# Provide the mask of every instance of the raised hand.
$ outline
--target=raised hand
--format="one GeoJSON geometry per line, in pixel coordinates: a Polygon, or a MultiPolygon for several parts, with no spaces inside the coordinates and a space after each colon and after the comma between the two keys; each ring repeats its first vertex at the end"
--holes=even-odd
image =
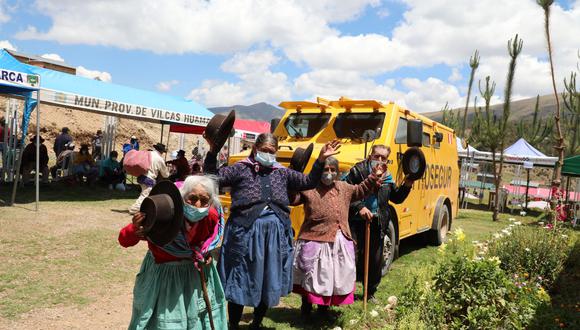
{"type": "Polygon", "coordinates": [[[144,238],[145,236],[144,228],[142,224],[146,217],[145,213],[139,212],[138,212],[133,216],[132,221],[134,228],[135,226],[136,231],[136,235],[141,238],[144,238]]]}
{"type": "Polygon", "coordinates": [[[333,156],[341,152],[337,150],[341,147],[340,141],[336,139],[335,140],[327,142],[322,148],[319,155],[318,160],[322,162],[324,162],[328,157],[333,156]]]}

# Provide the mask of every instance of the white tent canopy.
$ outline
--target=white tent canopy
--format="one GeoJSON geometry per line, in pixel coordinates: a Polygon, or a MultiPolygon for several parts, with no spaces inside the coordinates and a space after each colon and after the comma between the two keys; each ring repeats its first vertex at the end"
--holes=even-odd
{"type": "MultiPolygon", "coordinates": [[[[530,162],[537,166],[554,167],[557,160],[557,157],[546,156],[535,148],[522,138],[504,150],[504,163],[516,164],[521,165],[525,162],[530,162]]],[[[457,138],[458,154],[460,158],[472,158],[477,161],[492,161],[492,153],[490,152],[480,151],[470,146],[466,149],[462,147],[460,138],[457,138]]],[[[499,162],[500,153],[496,153],[495,157],[499,162]]]]}

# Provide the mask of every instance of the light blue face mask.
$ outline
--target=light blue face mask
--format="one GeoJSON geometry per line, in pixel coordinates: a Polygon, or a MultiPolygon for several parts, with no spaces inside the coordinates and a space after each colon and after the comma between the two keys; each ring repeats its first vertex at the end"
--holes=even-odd
{"type": "Polygon", "coordinates": [[[198,208],[186,203],[184,205],[184,215],[187,220],[192,223],[198,222],[199,221],[204,218],[208,215],[209,209],[208,207],[204,208],[198,208]]]}
{"type": "Polygon", "coordinates": [[[255,160],[263,166],[268,167],[272,167],[273,165],[276,161],[276,155],[264,152],[258,151],[257,152],[255,158],[255,160]]]}

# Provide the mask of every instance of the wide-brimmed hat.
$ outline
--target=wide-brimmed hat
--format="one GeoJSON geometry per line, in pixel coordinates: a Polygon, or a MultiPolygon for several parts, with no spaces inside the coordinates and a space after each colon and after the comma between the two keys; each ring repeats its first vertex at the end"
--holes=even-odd
{"type": "Polygon", "coordinates": [[[299,172],[303,172],[307,165],[313,151],[313,143],[310,143],[308,147],[304,149],[305,148],[298,147],[294,152],[290,161],[290,168],[291,168],[299,172]]]}
{"type": "Polygon", "coordinates": [[[233,130],[235,119],[235,110],[231,110],[227,115],[221,114],[217,114],[211,119],[206,128],[204,132],[204,137],[206,137],[211,145],[212,143],[213,150],[221,150],[233,130]]]}
{"type": "Polygon", "coordinates": [[[426,162],[424,153],[420,149],[416,147],[412,147],[407,150],[403,155],[402,160],[402,166],[404,174],[411,180],[417,180],[423,177],[424,173],[426,169],[426,162]]]}
{"type": "Polygon", "coordinates": [[[161,143],[156,143],[158,144],[153,145],[153,148],[161,153],[163,153],[167,151],[165,145],[161,143]]]}
{"type": "Polygon", "coordinates": [[[146,216],[142,223],[146,237],[153,243],[158,246],[163,246],[171,242],[177,235],[183,223],[183,199],[179,190],[174,183],[167,181],[159,181],[152,189],[148,197],[143,200],[140,209],[146,216]]]}

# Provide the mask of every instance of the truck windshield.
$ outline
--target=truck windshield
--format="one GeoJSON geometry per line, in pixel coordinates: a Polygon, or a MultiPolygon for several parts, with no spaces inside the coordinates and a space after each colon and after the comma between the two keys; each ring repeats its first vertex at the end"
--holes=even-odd
{"type": "Polygon", "coordinates": [[[367,130],[371,130],[376,132],[377,136],[380,135],[385,116],[385,113],[342,113],[337,116],[333,127],[337,137],[342,138],[360,139],[363,137],[363,133],[367,130]]]}
{"type": "Polygon", "coordinates": [[[295,113],[289,115],[284,124],[285,127],[291,137],[304,138],[308,137],[312,137],[322,130],[328,123],[330,118],[330,114],[326,114],[322,113],[318,114],[307,114],[295,113]]]}

